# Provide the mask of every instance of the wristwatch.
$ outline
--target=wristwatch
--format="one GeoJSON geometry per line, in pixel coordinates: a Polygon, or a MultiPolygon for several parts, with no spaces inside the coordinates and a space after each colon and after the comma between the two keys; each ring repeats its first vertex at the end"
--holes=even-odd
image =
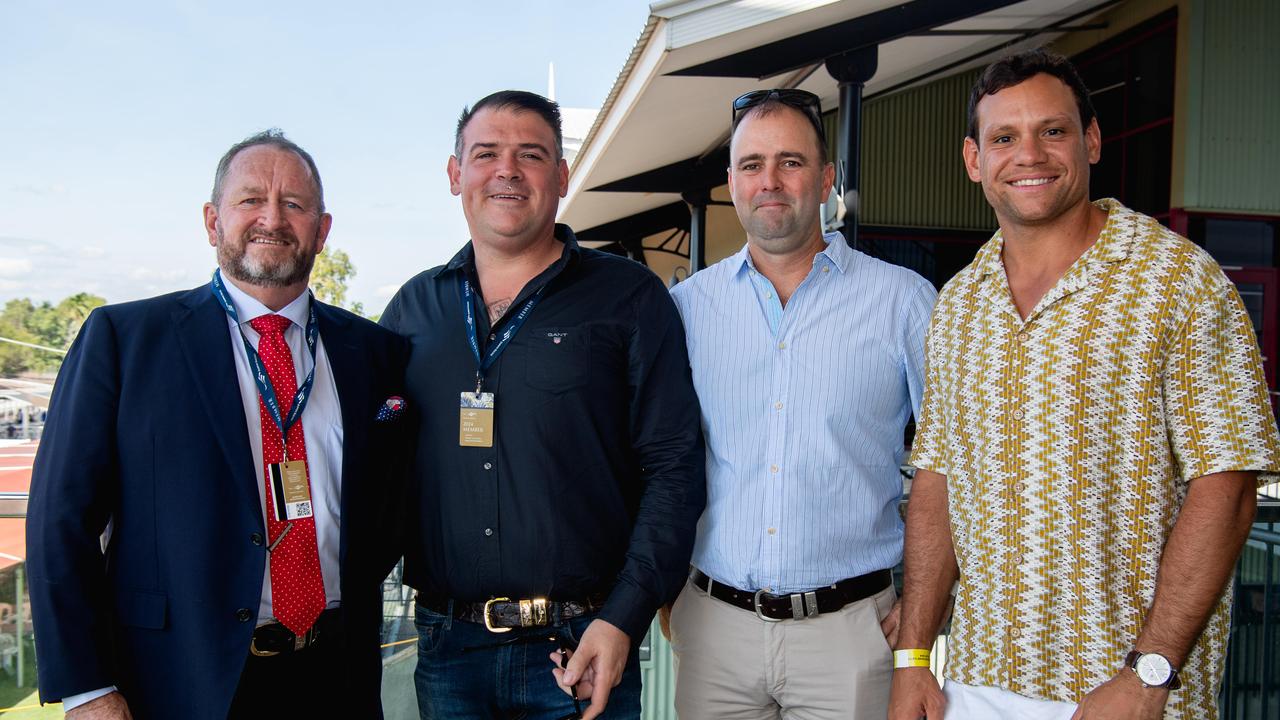
{"type": "Polygon", "coordinates": [[[1138,677],[1143,686],[1148,688],[1159,687],[1175,690],[1181,687],[1178,669],[1173,667],[1169,659],[1158,653],[1145,653],[1135,650],[1126,655],[1125,665],[1133,670],[1138,677]]]}

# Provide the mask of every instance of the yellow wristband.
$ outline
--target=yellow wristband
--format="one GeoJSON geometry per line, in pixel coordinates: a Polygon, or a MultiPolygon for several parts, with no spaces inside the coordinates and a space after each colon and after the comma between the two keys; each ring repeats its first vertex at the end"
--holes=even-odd
{"type": "Polygon", "coordinates": [[[905,649],[894,651],[894,668],[929,667],[931,654],[929,649],[905,649]]]}

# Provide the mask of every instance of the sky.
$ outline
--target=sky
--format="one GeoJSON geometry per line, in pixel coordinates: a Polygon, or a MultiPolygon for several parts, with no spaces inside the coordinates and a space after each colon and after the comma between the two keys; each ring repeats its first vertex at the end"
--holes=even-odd
{"type": "Polygon", "coordinates": [[[327,209],[335,216],[328,244],[349,253],[357,272],[347,297],[378,313],[399,285],[420,271],[447,261],[469,238],[459,202],[449,191],[445,170],[458,114],[464,106],[495,90],[511,88],[547,93],[549,63],[554,63],[556,99],[565,107],[600,108],[646,22],[649,3],[632,0],[540,2],[369,2],[365,3],[140,1],[105,3],[86,0],[0,0],[0,302],[22,297],[51,302],[84,290],[118,303],[206,283],[216,261],[202,226],[202,204],[209,198],[216,161],[231,144],[262,129],[279,127],[315,157],[324,182],[327,209]]]}

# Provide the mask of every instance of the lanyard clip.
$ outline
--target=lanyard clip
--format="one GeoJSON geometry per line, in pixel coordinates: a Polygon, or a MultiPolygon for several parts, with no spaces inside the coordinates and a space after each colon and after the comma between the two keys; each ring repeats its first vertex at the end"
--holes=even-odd
{"type": "Polygon", "coordinates": [[[482,391],[483,383],[483,375],[477,370],[476,377],[476,392],[477,397],[482,391]]]}

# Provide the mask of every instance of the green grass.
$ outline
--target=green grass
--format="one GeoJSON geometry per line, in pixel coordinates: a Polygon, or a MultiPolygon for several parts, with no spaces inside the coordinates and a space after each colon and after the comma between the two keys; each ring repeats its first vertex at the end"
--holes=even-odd
{"type": "Polygon", "coordinates": [[[16,683],[16,672],[0,670],[0,714],[7,718],[11,717],[15,720],[28,720],[59,719],[63,717],[62,707],[60,703],[40,707],[35,685],[36,681],[35,654],[33,642],[28,638],[24,642],[24,686],[18,687],[16,683]]]}

